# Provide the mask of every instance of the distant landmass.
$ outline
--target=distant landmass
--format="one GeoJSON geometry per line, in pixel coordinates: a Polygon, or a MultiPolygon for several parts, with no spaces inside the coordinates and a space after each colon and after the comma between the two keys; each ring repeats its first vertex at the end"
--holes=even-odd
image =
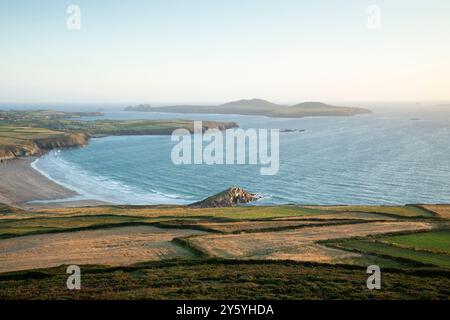
{"type": "Polygon", "coordinates": [[[134,111],[145,112],[149,112],[151,110],[152,106],[149,104],[138,104],[140,105],[126,107],[125,110],[126,111],[134,111]]]}
{"type": "Polygon", "coordinates": [[[245,99],[214,106],[188,105],[183,105],[159,107],[153,107],[148,104],[142,104],[125,108],[125,111],[156,112],[183,113],[235,114],[246,115],[256,115],[272,117],[299,118],[303,117],[324,116],[350,116],[371,113],[369,109],[329,105],[321,102],[305,102],[294,105],[283,105],[274,103],[260,99],[245,99]]]}

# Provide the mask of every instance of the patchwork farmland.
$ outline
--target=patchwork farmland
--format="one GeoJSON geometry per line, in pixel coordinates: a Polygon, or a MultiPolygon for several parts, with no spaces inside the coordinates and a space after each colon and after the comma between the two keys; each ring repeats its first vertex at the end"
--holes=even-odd
{"type": "Polygon", "coordinates": [[[449,207],[439,206],[439,212],[434,212],[430,206],[373,207],[367,206],[284,206],[262,207],[254,206],[223,208],[195,208],[180,206],[104,206],[73,208],[51,208],[30,212],[2,205],[0,213],[0,298],[8,299],[25,298],[205,298],[225,297],[230,298],[323,298],[338,299],[342,298],[449,299],[450,281],[449,222],[443,214],[449,207]],[[83,271],[85,291],[74,293],[65,291],[65,268],[69,264],[80,264],[83,271]],[[383,291],[370,292],[365,288],[366,268],[372,264],[378,264],[383,269],[383,291]],[[403,288],[394,284],[403,280],[403,288]]]}

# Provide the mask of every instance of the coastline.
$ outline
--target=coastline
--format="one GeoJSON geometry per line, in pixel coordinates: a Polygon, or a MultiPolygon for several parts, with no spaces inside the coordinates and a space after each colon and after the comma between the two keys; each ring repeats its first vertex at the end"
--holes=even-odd
{"type": "Polygon", "coordinates": [[[0,203],[2,203],[30,210],[31,209],[53,207],[85,206],[94,205],[105,204],[104,202],[93,200],[69,201],[63,200],[78,195],[78,193],[52,181],[33,168],[31,164],[38,158],[34,157],[26,157],[0,163],[0,203]],[[28,203],[31,201],[44,201],[38,203],[28,203]],[[52,201],[47,203],[45,201],[52,201]]]}

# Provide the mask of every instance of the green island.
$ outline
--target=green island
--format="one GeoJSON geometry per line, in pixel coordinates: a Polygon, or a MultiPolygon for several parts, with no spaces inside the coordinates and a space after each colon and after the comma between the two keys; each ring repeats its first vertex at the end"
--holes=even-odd
{"type": "Polygon", "coordinates": [[[147,104],[126,107],[124,111],[152,112],[187,113],[220,114],[258,115],[261,116],[291,118],[313,117],[320,116],[350,116],[371,113],[369,109],[350,107],[336,106],[327,104],[320,102],[305,102],[294,105],[285,105],[273,103],[262,99],[253,99],[245,100],[245,99],[212,106],[196,105],[183,105],[175,106],[153,107],[147,104]]]}

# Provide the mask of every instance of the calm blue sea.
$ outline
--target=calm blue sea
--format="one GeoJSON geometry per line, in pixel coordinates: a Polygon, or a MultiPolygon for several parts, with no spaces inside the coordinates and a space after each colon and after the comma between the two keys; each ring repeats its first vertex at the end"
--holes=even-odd
{"type": "Polygon", "coordinates": [[[229,120],[238,122],[241,128],[301,129],[306,131],[280,133],[280,170],[276,176],[261,176],[257,165],[174,165],[170,159],[171,150],[174,145],[169,136],[124,136],[93,139],[86,148],[56,151],[44,156],[34,163],[35,168],[57,182],[77,191],[82,199],[97,199],[116,203],[139,204],[182,204],[189,203],[236,185],[264,196],[257,204],[297,203],[302,204],[396,204],[419,203],[450,203],[450,112],[448,108],[396,108],[394,112],[388,107],[374,109],[374,114],[351,117],[331,117],[292,119],[281,119],[247,116],[166,114],[123,112],[106,112],[106,117],[112,119],[165,119],[172,118],[202,120],[229,120]]]}

